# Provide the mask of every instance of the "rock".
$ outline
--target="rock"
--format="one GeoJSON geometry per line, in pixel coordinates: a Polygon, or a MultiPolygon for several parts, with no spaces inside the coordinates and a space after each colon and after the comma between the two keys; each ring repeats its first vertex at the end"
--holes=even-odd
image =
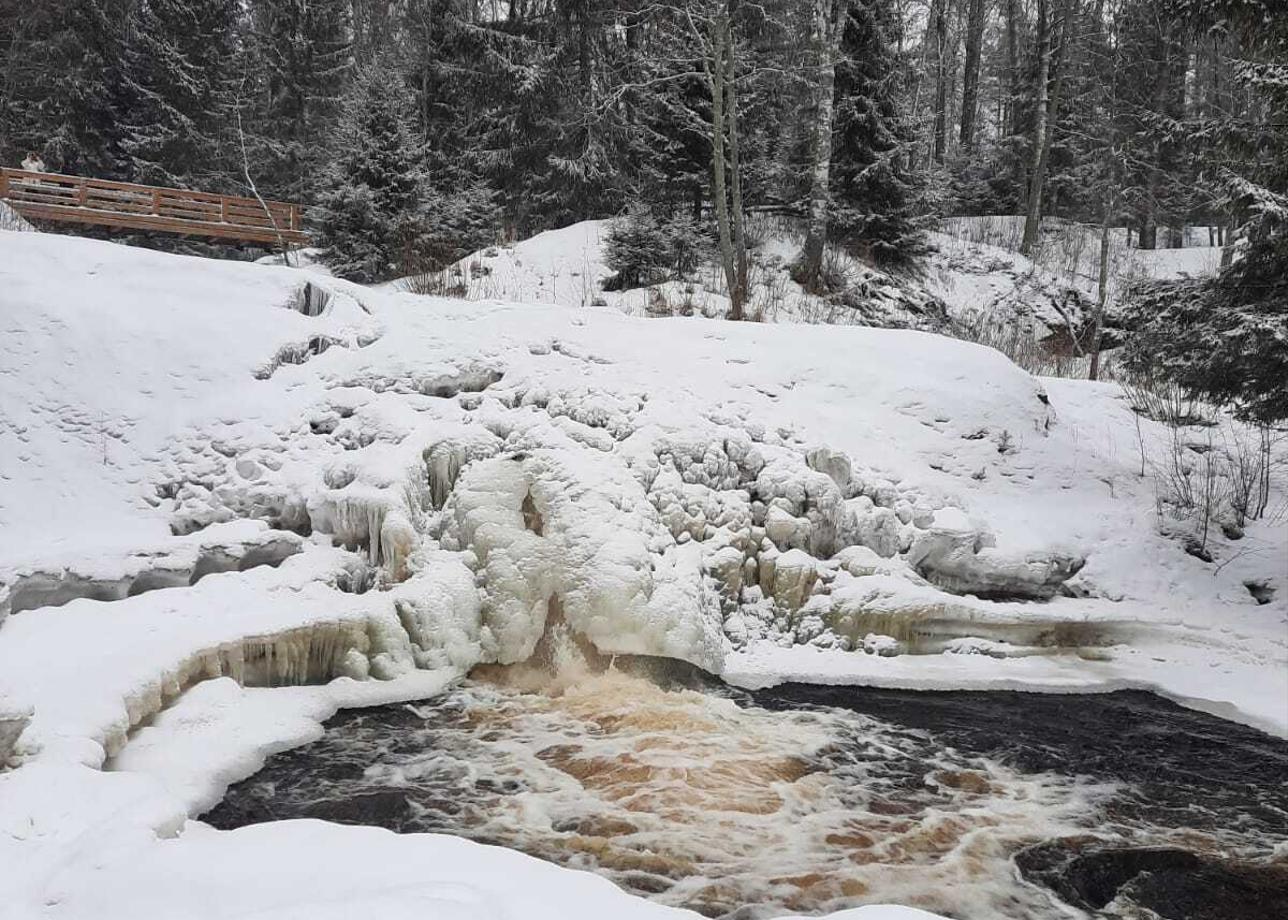
{"type": "Polygon", "coordinates": [[[828,475],[844,495],[848,491],[852,477],[852,470],[849,458],[845,455],[823,447],[811,450],[806,455],[806,462],[811,469],[828,475]]]}
{"type": "Polygon", "coordinates": [[[902,525],[896,512],[889,508],[877,506],[867,496],[846,501],[846,516],[838,541],[847,546],[859,545],[869,548],[883,558],[893,557],[903,549],[902,525]]]}
{"type": "Polygon", "coordinates": [[[744,556],[735,546],[727,546],[710,555],[707,560],[707,566],[711,574],[721,585],[722,594],[728,599],[736,601],[742,589],[744,574],[744,556]]]}
{"type": "Polygon", "coordinates": [[[891,636],[869,633],[864,638],[862,642],[863,652],[870,654],[875,654],[881,657],[893,657],[903,653],[905,648],[903,643],[891,636]]]}
{"type": "Polygon", "coordinates": [[[882,557],[866,546],[852,545],[840,551],[834,558],[842,570],[855,577],[869,576],[883,572],[885,568],[882,557]]]}
{"type": "Polygon", "coordinates": [[[28,724],[32,714],[29,709],[21,712],[13,711],[0,711],[0,770],[9,763],[18,739],[28,724]]]}
{"type": "Polygon", "coordinates": [[[817,561],[810,555],[799,549],[794,549],[780,555],[775,562],[771,594],[776,604],[785,611],[794,612],[799,610],[810,595],[817,578],[817,561]]]}
{"type": "Polygon", "coordinates": [[[779,550],[802,549],[809,543],[811,527],[807,520],[793,516],[776,503],[779,501],[775,499],[775,504],[770,507],[766,515],[764,529],[766,535],[779,550]]]}
{"type": "Polygon", "coordinates": [[[986,599],[1002,600],[1025,599],[1049,599],[1058,593],[1061,585],[1079,571],[1086,561],[1082,558],[1059,553],[1010,555],[986,546],[977,531],[960,527],[966,518],[958,512],[948,516],[942,511],[936,515],[935,527],[918,534],[908,552],[908,560],[918,573],[943,590],[956,594],[970,594],[986,599]]]}

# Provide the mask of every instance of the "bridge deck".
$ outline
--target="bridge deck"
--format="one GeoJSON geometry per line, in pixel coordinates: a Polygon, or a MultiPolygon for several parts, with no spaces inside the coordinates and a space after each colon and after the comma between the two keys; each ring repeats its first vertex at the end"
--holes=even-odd
{"type": "Polygon", "coordinates": [[[145,230],[294,246],[306,245],[309,239],[303,230],[300,205],[280,202],[261,202],[257,199],[13,169],[0,169],[0,198],[24,218],[145,230]]]}

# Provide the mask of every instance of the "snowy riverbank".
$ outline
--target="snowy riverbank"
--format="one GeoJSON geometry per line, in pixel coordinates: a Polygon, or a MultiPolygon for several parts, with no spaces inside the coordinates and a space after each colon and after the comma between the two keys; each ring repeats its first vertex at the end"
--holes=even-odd
{"type": "MultiPolygon", "coordinates": [[[[1288,541],[1282,524],[1256,523],[1208,564],[1158,532],[1153,481],[1139,469],[1168,443],[1164,427],[1135,417],[1116,385],[1035,379],[990,349],[913,331],[642,319],[611,310],[421,298],[272,267],[186,259],[62,236],[0,233],[0,616],[0,712],[24,728],[0,784],[0,864],[19,868],[0,883],[0,909],[16,916],[338,916],[358,902],[387,916],[570,916],[664,916],[668,910],[626,897],[605,881],[464,841],[299,822],[220,833],[185,820],[273,751],[313,737],[336,706],[423,696],[480,661],[518,662],[533,652],[552,610],[602,651],[680,657],[743,685],[798,679],[936,688],[995,687],[1051,691],[1140,687],[1280,735],[1288,734],[1288,541]],[[251,688],[224,687],[187,722],[167,723],[167,710],[186,689],[229,676],[251,688]],[[159,754],[170,775],[129,770],[152,726],[168,726],[159,754]],[[319,315],[301,289],[307,280],[329,295],[319,315]],[[268,700],[227,721],[243,693],[268,700]],[[1273,590],[1270,604],[1257,604],[1247,583],[1273,590]]],[[[855,917],[905,916],[886,908],[855,917]]]]}

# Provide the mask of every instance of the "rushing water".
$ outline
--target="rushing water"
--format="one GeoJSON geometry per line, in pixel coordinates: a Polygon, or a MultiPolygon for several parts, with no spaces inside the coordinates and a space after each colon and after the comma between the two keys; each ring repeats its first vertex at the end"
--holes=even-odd
{"type": "Polygon", "coordinates": [[[748,694],[690,676],[679,682],[617,669],[551,676],[523,667],[479,669],[465,684],[431,701],[340,713],[320,741],[271,758],[261,773],[235,786],[206,820],[220,827],[303,816],[465,836],[606,875],[629,891],[711,916],[758,918],[895,900],[963,918],[1077,917],[1076,909],[1121,917],[1247,920],[1288,917],[1288,744],[1138,693],[1058,697],[1000,693],[923,693],[795,686],[748,694]]]}

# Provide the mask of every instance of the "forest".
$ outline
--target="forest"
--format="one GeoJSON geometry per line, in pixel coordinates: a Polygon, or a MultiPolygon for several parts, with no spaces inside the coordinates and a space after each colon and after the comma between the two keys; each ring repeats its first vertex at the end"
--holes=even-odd
{"type": "MultiPolygon", "coordinates": [[[[615,246],[622,284],[679,271],[707,251],[724,274],[732,318],[741,318],[747,294],[747,225],[750,215],[770,213],[798,222],[805,237],[792,276],[810,291],[830,288],[825,248],[833,245],[876,267],[915,275],[927,248],[924,230],[947,216],[1023,214],[1022,254],[1036,245],[1044,216],[1126,231],[1129,245],[1145,249],[1183,245],[1187,226],[1224,250],[1222,281],[1140,290],[1144,319],[1158,325],[1142,356],[1183,376],[1195,352],[1236,336],[1240,349],[1194,384],[1219,399],[1236,392],[1250,353],[1279,373],[1288,296],[1280,269],[1288,258],[1288,10],[1277,0],[356,0],[8,0],[0,24],[0,161],[14,165],[33,152],[50,171],[303,202],[334,270],[366,283],[441,268],[482,247],[590,218],[627,217],[615,246]],[[1238,308],[1213,327],[1212,303],[1238,308]]],[[[1265,419],[1288,414],[1279,392],[1254,411],[1265,419]]]]}

